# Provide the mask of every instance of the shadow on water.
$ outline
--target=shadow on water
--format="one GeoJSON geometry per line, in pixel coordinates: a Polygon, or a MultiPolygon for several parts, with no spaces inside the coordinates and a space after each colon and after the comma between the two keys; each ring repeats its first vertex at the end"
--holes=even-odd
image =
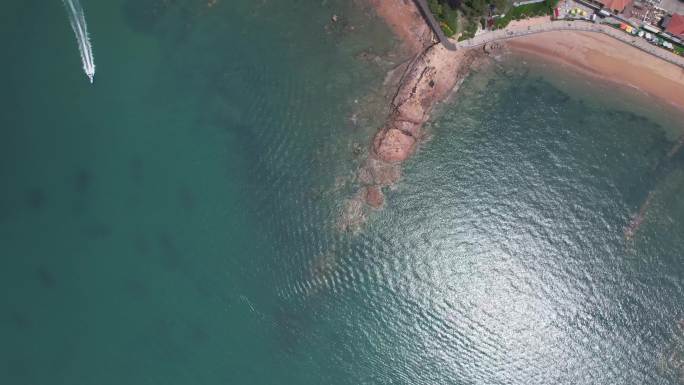
{"type": "Polygon", "coordinates": [[[94,240],[104,239],[110,237],[113,231],[111,226],[106,224],[97,222],[98,223],[93,223],[86,226],[83,230],[84,235],[89,239],[94,240]]]}
{"type": "Polygon", "coordinates": [[[127,280],[125,284],[125,288],[132,298],[137,299],[141,299],[149,297],[149,289],[142,280],[132,278],[127,280]]]}
{"type": "Polygon", "coordinates": [[[81,168],[75,173],[71,182],[75,194],[74,209],[75,213],[82,213],[88,210],[88,198],[92,189],[93,179],[91,172],[84,168],[81,168]]]}
{"type": "Polygon", "coordinates": [[[19,383],[29,383],[26,380],[31,372],[27,360],[20,358],[18,355],[17,357],[13,357],[7,360],[5,368],[6,368],[6,372],[9,378],[16,380],[18,384],[19,383]]]}
{"type": "Polygon", "coordinates": [[[178,189],[178,198],[180,207],[186,212],[190,212],[196,207],[196,203],[197,199],[195,194],[186,184],[182,184],[178,189]]]}
{"type": "Polygon", "coordinates": [[[43,189],[39,188],[31,188],[26,192],[25,197],[26,203],[29,208],[36,210],[42,209],[44,206],[46,198],[46,195],[43,189]]]}
{"type": "Polygon", "coordinates": [[[130,162],[129,167],[129,171],[131,180],[136,184],[141,184],[144,180],[144,168],[142,160],[139,156],[135,156],[130,162]]]}
{"type": "Polygon", "coordinates": [[[193,343],[197,345],[202,345],[207,343],[210,339],[210,334],[204,326],[197,322],[190,322],[187,326],[187,333],[189,340],[193,343]]]}
{"type": "Polygon", "coordinates": [[[44,266],[39,266],[36,270],[36,275],[39,283],[42,288],[47,289],[51,289],[55,288],[56,284],[56,280],[52,272],[44,266]]]}
{"type": "Polygon", "coordinates": [[[92,184],[93,179],[92,175],[88,170],[84,169],[80,169],[76,174],[74,178],[74,189],[78,195],[84,195],[89,192],[92,184]]]}
{"type": "Polygon", "coordinates": [[[27,316],[23,313],[17,311],[13,311],[10,316],[10,321],[13,326],[18,330],[27,330],[33,327],[33,321],[27,316]]]}
{"type": "Polygon", "coordinates": [[[136,252],[141,256],[148,255],[150,251],[150,242],[148,238],[145,234],[138,233],[134,235],[133,242],[133,246],[136,252]]]}
{"type": "Polygon", "coordinates": [[[10,212],[9,205],[5,204],[4,202],[0,201],[0,223],[1,223],[9,219],[10,215],[10,212]]]}
{"type": "Polygon", "coordinates": [[[158,239],[158,245],[160,254],[164,267],[171,271],[175,271],[179,270],[183,262],[183,257],[181,252],[178,247],[176,242],[169,233],[161,233],[158,239]]]}

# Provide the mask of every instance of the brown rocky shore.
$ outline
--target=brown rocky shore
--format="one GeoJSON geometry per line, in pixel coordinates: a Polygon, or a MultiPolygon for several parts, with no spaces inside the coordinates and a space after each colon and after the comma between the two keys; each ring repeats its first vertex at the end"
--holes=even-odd
{"type": "Polygon", "coordinates": [[[390,111],[384,124],[376,133],[371,143],[368,157],[363,162],[356,175],[360,190],[345,203],[339,223],[340,230],[356,232],[365,221],[368,209],[381,209],[385,202],[383,191],[397,182],[401,176],[401,164],[413,154],[417,147],[426,136],[423,127],[435,105],[449,96],[465,77],[473,64],[487,57],[487,49],[450,51],[436,43],[433,36],[413,2],[409,0],[386,1],[382,0],[369,0],[377,13],[403,42],[403,48],[413,58],[396,71],[395,76],[399,77],[398,88],[391,101],[390,111]]]}

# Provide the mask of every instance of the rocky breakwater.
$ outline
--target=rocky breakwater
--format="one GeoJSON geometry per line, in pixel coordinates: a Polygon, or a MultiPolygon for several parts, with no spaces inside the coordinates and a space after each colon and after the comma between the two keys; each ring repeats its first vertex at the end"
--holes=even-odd
{"type": "Polygon", "coordinates": [[[433,44],[422,51],[410,61],[400,80],[398,89],[391,102],[390,112],[384,124],[374,136],[369,150],[369,154],[357,172],[356,178],[360,187],[355,196],[345,202],[339,224],[340,230],[353,232],[359,229],[366,220],[368,209],[381,209],[386,202],[383,191],[395,184],[401,178],[401,164],[411,156],[426,136],[423,127],[435,105],[451,94],[465,77],[476,60],[486,57],[489,53],[482,49],[450,51],[439,44],[433,44]]]}
{"type": "Polygon", "coordinates": [[[409,67],[392,102],[391,111],[384,127],[378,131],[373,141],[373,155],[380,160],[388,163],[403,162],[412,154],[416,144],[422,137],[422,126],[428,118],[431,109],[435,102],[443,96],[444,90],[444,81],[451,83],[448,79],[439,79],[440,72],[449,70],[444,65],[449,64],[442,56],[449,54],[439,45],[433,45],[417,57],[409,67]]]}

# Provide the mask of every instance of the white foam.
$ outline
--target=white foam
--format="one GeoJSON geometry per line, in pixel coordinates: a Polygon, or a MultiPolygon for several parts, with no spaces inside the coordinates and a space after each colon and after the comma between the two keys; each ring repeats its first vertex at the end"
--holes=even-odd
{"type": "Polygon", "coordinates": [[[91,43],[89,37],[87,30],[87,26],[82,6],[80,4],[79,0],[63,0],[68,12],[70,23],[75,33],[82,61],[85,74],[87,75],[91,83],[94,81],[95,67],[91,43]]]}

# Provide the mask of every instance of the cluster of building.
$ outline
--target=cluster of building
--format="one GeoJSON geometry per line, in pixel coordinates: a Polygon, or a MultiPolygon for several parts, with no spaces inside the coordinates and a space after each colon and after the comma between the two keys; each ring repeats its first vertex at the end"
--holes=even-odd
{"type": "Polygon", "coordinates": [[[605,23],[619,28],[630,34],[643,38],[656,45],[672,51],[680,55],[684,55],[684,0],[561,0],[555,11],[555,17],[562,19],[584,19],[599,23],[605,23]]]}
{"type": "Polygon", "coordinates": [[[684,43],[684,9],[684,2],[680,0],[587,0],[587,1],[603,7],[604,12],[608,11],[621,20],[635,27],[640,27],[651,33],[658,34],[678,44],[684,43]]]}

